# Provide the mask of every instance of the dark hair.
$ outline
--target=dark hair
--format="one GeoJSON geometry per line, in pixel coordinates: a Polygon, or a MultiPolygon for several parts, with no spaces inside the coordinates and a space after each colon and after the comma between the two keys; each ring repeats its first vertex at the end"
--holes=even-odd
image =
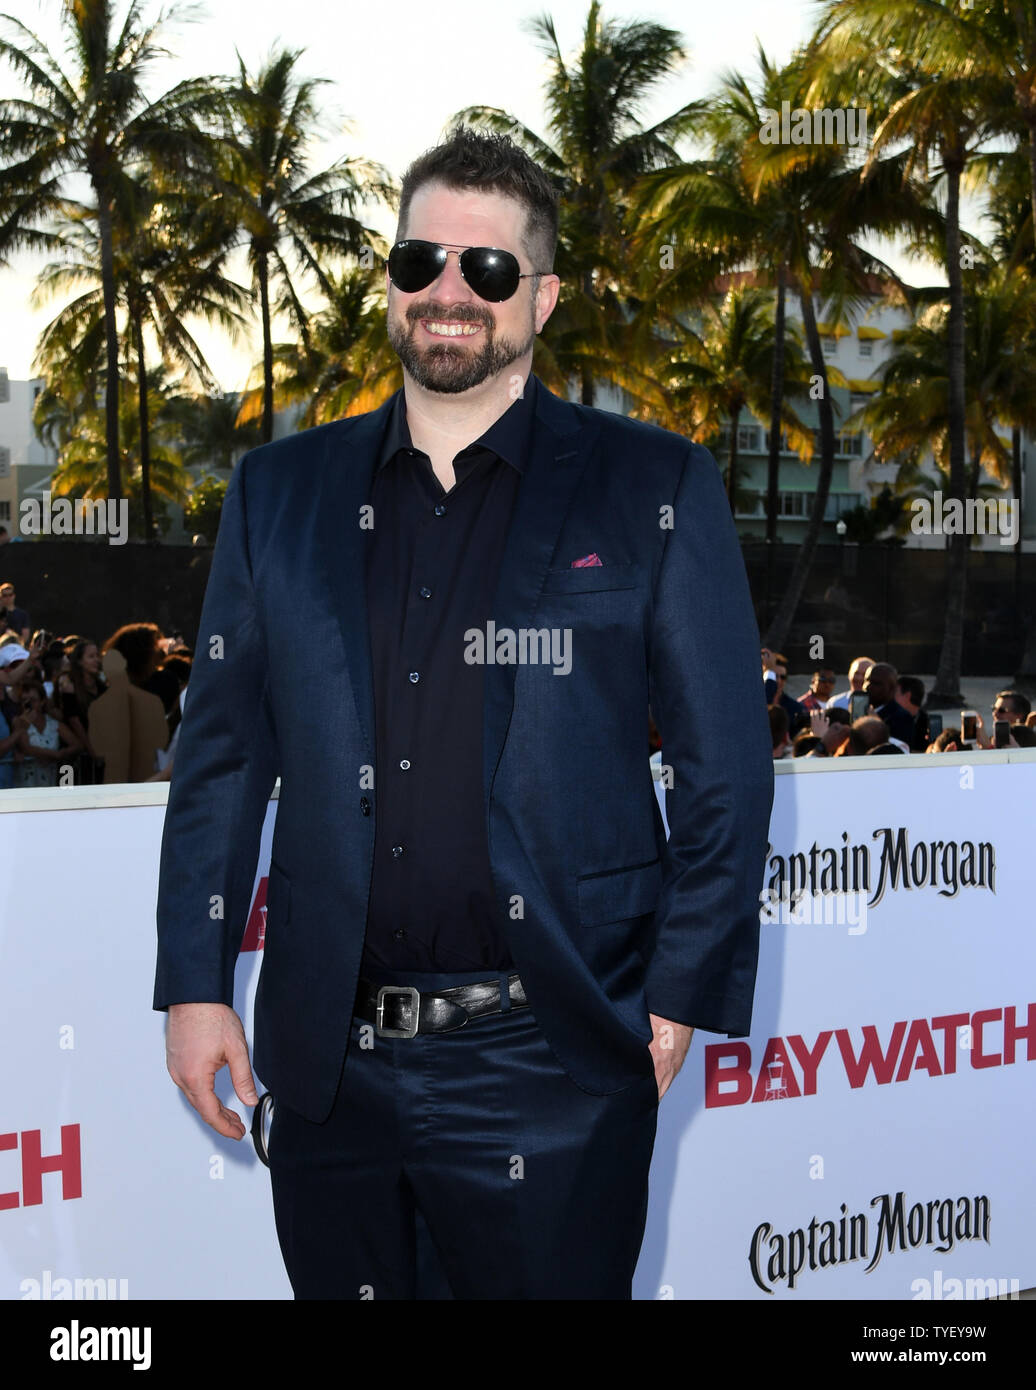
{"type": "Polygon", "coordinates": [[[960,729],[946,728],[939,733],[931,745],[937,752],[948,751],[950,744],[954,745],[952,751],[961,751],[959,746],[961,742],[960,729]]]}
{"type": "Polygon", "coordinates": [[[125,658],[127,675],[132,684],[141,685],[147,681],[157,668],[164,654],[159,649],[158,644],[161,638],[161,631],[155,623],[142,622],[123,625],[104,642],[101,652],[102,656],[114,647],[125,658]]]}
{"type": "Polygon", "coordinates": [[[192,667],[192,659],[179,651],[168,656],[162,664],[160,669],[175,674],[179,682],[184,685],[188,682],[192,667]]]}
{"type": "Polygon", "coordinates": [[[781,706],[775,704],[767,707],[771,736],[772,747],[775,748],[784,741],[789,731],[789,721],[787,713],[781,706]]]}
{"type": "Polygon", "coordinates": [[[804,756],[823,746],[822,740],[808,731],[802,731],[793,742],[793,757],[798,758],[804,756]]]}
{"type": "Polygon", "coordinates": [[[925,685],[919,678],[910,676],[900,676],[897,683],[901,692],[909,697],[914,705],[920,707],[923,702],[925,694],[925,685]]]}
{"type": "Polygon", "coordinates": [[[830,725],[839,724],[849,726],[852,722],[848,710],[840,706],[834,706],[824,711],[828,717],[830,725]]]}
{"type": "Polygon", "coordinates": [[[1011,705],[1010,713],[1025,719],[1031,711],[1031,703],[1027,697],[1019,691],[1012,689],[997,692],[996,700],[1009,701],[1011,705]]]}
{"type": "Polygon", "coordinates": [[[901,755],[903,750],[891,743],[883,743],[869,749],[867,755],[871,756],[884,755],[901,755]]]}
{"type": "Polygon", "coordinates": [[[558,237],[559,194],[547,173],[508,136],[485,133],[462,125],[438,145],[427,150],[409,165],[402,178],[396,240],[404,234],[412,199],[417,189],[427,183],[436,182],[455,190],[472,189],[503,194],[520,203],[527,214],[522,242],[535,271],[552,272],[558,237]]]}
{"type": "Polygon", "coordinates": [[[89,647],[99,647],[93,638],[85,637],[77,637],[71,650],[68,654],[69,664],[69,675],[72,682],[74,694],[81,708],[86,708],[92,700],[104,692],[106,681],[103,668],[99,667],[95,677],[97,688],[92,692],[87,685],[82,663],[85,652],[89,647]]]}

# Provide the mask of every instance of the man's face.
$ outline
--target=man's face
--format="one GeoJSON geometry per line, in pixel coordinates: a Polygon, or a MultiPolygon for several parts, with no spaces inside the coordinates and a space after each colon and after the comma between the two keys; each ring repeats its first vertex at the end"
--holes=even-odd
{"type": "Polygon", "coordinates": [[[835,682],[835,675],[830,669],[814,673],[811,687],[814,693],[821,699],[827,699],[831,696],[835,682]]]}
{"type": "Polygon", "coordinates": [[[871,668],[872,663],[858,660],[851,665],[849,672],[850,686],[852,690],[858,692],[863,690],[866,678],[871,668]]]}
{"type": "Polygon", "coordinates": [[[998,696],[992,708],[993,722],[1025,723],[1024,716],[1016,715],[1013,710],[1011,701],[1005,701],[998,696]]]}
{"type": "Polygon", "coordinates": [[[868,672],[863,687],[865,692],[869,694],[872,706],[878,708],[888,703],[891,697],[894,686],[894,680],[888,673],[872,667],[868,672]]]}
{"type": "MultiPolygon", "coordinates": [[[[532,280],[523,279],[511,299],[494,303],[478,298],[460,272],[458,255],[451,250],[440,276],[423,290],[408,294],[386,280],[388,296],[387,334],[406,372],[424,389],[453,395],[473,389],[518,363],[516,374],[526,376],[535,338],[556,303],[559,282],[556,276],[544,276],[534,296],[532,280]]],[[[415,191],[403,236],[454,247],[489,246],[509,251],[517,257],[523,275],[543,268],[531,264],[522,239],[526,215],[523,205],[498,193],[450,189],[431,182],[415,191]]]]}
{"type": "Polygon", "coordinates": [[[9,609],[13,607],[15,602],[15,590],[8,586],[0,589],[0,601],[5,609],[9,609]]]}

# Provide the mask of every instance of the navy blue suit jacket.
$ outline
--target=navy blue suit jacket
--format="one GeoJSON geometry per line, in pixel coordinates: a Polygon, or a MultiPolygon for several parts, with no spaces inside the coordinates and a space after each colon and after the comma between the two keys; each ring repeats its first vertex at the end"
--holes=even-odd
{"type": "MultiPolygon", "coordinates": [[[[536,413],[530,452],[508,533],[493,610],[496,628],[569,630],[572,671],[558,675],[551,664],[488,664],[484,672],[483,785],[492,875],[513,956],[537,1019],[560,1064],[582,1089],[602,1095],[628,1086],[651,1071],[649,1012],[724,1034],[749,1032],[758,952],[759,900],[773,789],[769,727],[759,689],[759,639],[740,551],[718,467],[708,451],[669,431],[562,400],[530,375],[536,413]],[[646,750],[649,701],[671,773],[665,838],[646,750]],[[600,566],[570,567],[593,551],[600,566]]],[[[234,971],[256,871],[261,827],[276,777],[281,779],[268,883],[264,959],[255,1002],[254,1069],[274,1096],[317,1123],[329,1114],[343,1063],[364,935],[374,840],[374,719],[361,518],[391,400],[378,409],[256,448],[241,459],[228,485],[204,603],[164,825],[158,904],[158,956],[154,1008],[194,1001],[232,1003],[234,971]]]]}

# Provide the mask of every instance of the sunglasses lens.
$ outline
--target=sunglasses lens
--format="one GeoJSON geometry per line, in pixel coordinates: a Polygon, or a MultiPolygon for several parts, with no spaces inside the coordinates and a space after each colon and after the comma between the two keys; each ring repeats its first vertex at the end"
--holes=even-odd
{"type": "Polygon", "coordinates": [[[513,296],[520,281],[520,268],[517,259],[509,252],[492,248],[472,248],[463,252],[460,258],[461,268],[465,279],[475,294],[489,302],[501,302],[513,296]]]}
{"type": "Polygon", "coordinates": [[[423,241],[402,241],[393,246],[388,256],[388,271],[392,283],[403,292],[414,293],[427,287],[439,276],[446,262],[446,255],[442,248],[432,243],[423,241]]]}

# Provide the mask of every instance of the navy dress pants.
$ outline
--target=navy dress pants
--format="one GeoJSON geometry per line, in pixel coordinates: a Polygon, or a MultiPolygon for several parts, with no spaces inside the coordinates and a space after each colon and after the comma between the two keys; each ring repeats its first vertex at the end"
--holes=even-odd
{"type": "MultiPolygon", "coordinates": [[[[628,1299],[643,1236],[659,1097],[652,1073],[606,1097],[581,1091],[557,1062],[529,1007],[474,1020],[453,1033],[384,1039],[356,1018],[333,1112],[323,1124],[311,1123],[276,1099],[268,1144],[276,1227],[285,1265],[296,1299],[628,1299]]],[[[484,972],[429,975],[379,973],[378,981],[435,990],[494,977],[484,972]]]]}

